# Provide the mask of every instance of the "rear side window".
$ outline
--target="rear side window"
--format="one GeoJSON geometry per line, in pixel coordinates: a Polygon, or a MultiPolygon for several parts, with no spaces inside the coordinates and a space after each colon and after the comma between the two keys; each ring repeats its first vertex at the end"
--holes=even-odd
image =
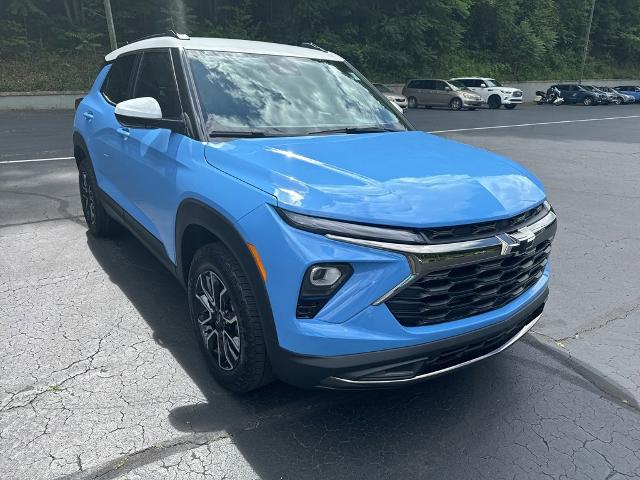
{"type": "Polygon", "coordinates": [[[131,98],[129,94],[131,77],[135,62],[136,55],[128,55],[117,58],[113,63],[103,87],[102,93],[110,102],[115,104],[131,98]]]}
{"type": "Polygon", "coordinates": [[[420,83],[420,88],[423,89],[434,89],[434,82],[431,80],[422,80],[420,83]]]}
{"type": "Polygon", "coordinates": [[[165,118],[176,119],[181,116],[181,110],[177,87],[169,52],[159,51],[151,51],[143,54],[134,92],[134,98],[145,97],[151,97],[157,100],[161,108],[163,117],[165,118]]]}
{"type": "Polygon", "coordinates": [[[444,91],[447,84],[443,81],[433,81],[434,85],[434,87],[433,88],[440,91],[444,91]]]}

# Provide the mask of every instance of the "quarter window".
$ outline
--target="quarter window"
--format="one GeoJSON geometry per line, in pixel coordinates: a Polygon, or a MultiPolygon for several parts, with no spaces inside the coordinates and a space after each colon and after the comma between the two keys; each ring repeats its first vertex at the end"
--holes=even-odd
{"type": "Polygon", "coordinates": [[[161,108],[163,117],[164,118],[176,119],[180,117],[181,113],[180,103],[171,60],[168,52],[151,51],[143,54],[139,73],[134,92],[134,98],[145,97],[151,97],[157,100],[161,108]]]}
{"type": "Polygon", "coordinates": [[[125,55],[117,58],[112,65],[102,90],[104,96],[111,102],[115,104],[131,98],[129,94],[130,90],[130,82],[135,61],[136,55],[125,55]]]}

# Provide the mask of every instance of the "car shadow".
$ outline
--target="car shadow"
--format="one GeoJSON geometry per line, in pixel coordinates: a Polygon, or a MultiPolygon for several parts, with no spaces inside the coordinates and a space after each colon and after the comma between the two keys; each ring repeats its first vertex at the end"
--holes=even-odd
{"type": "MultiPolygon", "coordinates": [[[[186,294],[174,277],[130,234],[124,232],[115,239],[97,239],[88,234],[87,243],[93,254],[112,282],[120,288],[150,327],[156,342],[169,351],[205,397],[208,402],[174,408],[169,418],[173,427],[187,435],[225,430],[247,462],[260,478],[296,479],[309,478],[480,478],[470,474],[464,461],[470,454],[494,456],[496,442],[503,445],[510,435],[517,435],[526,425],[527,412],[531,411],[532,394],[543,387],[550,376],[564,376],[571,383],[588,388],[581,379],[546,366],[530,358],[520,359],[522,346],[483,363],[416,386],[401,389],[351,392],[299,389],[277,382],[246,395],[235,395],[224,390],[212,379],[202,358],[188,318],[186,294]]],[[[157,461],[161,454],[157,450],[149,461],[157,461]]]]}

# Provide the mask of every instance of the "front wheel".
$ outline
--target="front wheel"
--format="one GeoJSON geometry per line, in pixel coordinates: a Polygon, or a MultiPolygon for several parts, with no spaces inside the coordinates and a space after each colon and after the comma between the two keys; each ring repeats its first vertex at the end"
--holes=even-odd
{"type": "Polygon", "coordinates": [[[505,108],[509,110],[515,109],[516,108],[516,104],[508,104],[503,106],[505,107],[505,108]]]}
{"type": "Polygon", "coordinates": [[[623,103],[621,98],[620,97],[616,97],[615,99],[614,97],[613,103],[616,105],[621,105],[623,103]]]}
{"type": "Polygon", "coordinates": [[[588,96],[584,98],[583,103],[584,106],[589,106],[593,105],[593,98],[589,96],[588,96]]]}
{"type": "Polygon", "coordinates": [[[461,109],[463,105],[462,101],[458,98],[453,98],[450,102],[449,106],[451,110],[457,111],[461,110],[461,109]]]}
{"type": "Polygon", "coordinates": [[[195,254],[189,271],[188,292],[190,314],[197,338],[210,370],[215,378],[223,387],[235,392],[248,392],[269,383],[272,379],[260,314],[257,305],[256,296],[242,267],[231,253],[220,244],[212,243],[201,247],[195,254]]]}

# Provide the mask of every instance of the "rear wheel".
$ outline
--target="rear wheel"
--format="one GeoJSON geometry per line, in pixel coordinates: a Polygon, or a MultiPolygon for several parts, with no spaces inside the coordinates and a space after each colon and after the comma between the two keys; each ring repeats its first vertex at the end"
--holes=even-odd
{"type": "Polygon", "coordinates": [[[487,102],[490,109],[499,109],[501,105],[501,100],[499,96],[497,95],[493,95],[489,97],[487,102]]]}
{"type": "Polygon", "coordinates": [[[589,96],[586,96],[583,100],[583,105],[585,106],[589,106],[593,105],[593,98],[589,96]]]}
{"type": "Polygon", "coordinates": [[[449,106],[450,109],[456,111],[461,110],[461,109],[463,105],[462,101],[458,98],[456,97],[451,100],[449,106]]]}
{"type": "Polygon", "coordinates": [[[418,103],[416,98],[411,96],[411,97],[408,98],[408,108],[415,109],[413,108],[418,108],[418,103]]]}
{"type": "Polygon", "coordinates": [[[505,107],[505,108],[510,110],[515,109],[517,104],[508,104],[503,106],[505,107]]]}
{"type": "Polygon", "coordinates": [[[226,388],[235,392],[248,392],[270,382],[272,378],[271,369],[268,359],[260,315],[257,306],[255,295],[241,266],[229,251],[220,244],[212,243],[201,247],[194,256],[189,272],[188,291],[190,314],[197,338],[210,370],[217,381],[226,388]]]}
{"type": "Polygon", "coordinates": [[[117,233],[119,227],[117,223],[105,210],[97,194],[97,184],[93,170],[88,159],[84,158],[78,163],[79,179],[79,188],[83,213],[89,230],[91,234],[97,237],[107,237],[117,233]]]}

